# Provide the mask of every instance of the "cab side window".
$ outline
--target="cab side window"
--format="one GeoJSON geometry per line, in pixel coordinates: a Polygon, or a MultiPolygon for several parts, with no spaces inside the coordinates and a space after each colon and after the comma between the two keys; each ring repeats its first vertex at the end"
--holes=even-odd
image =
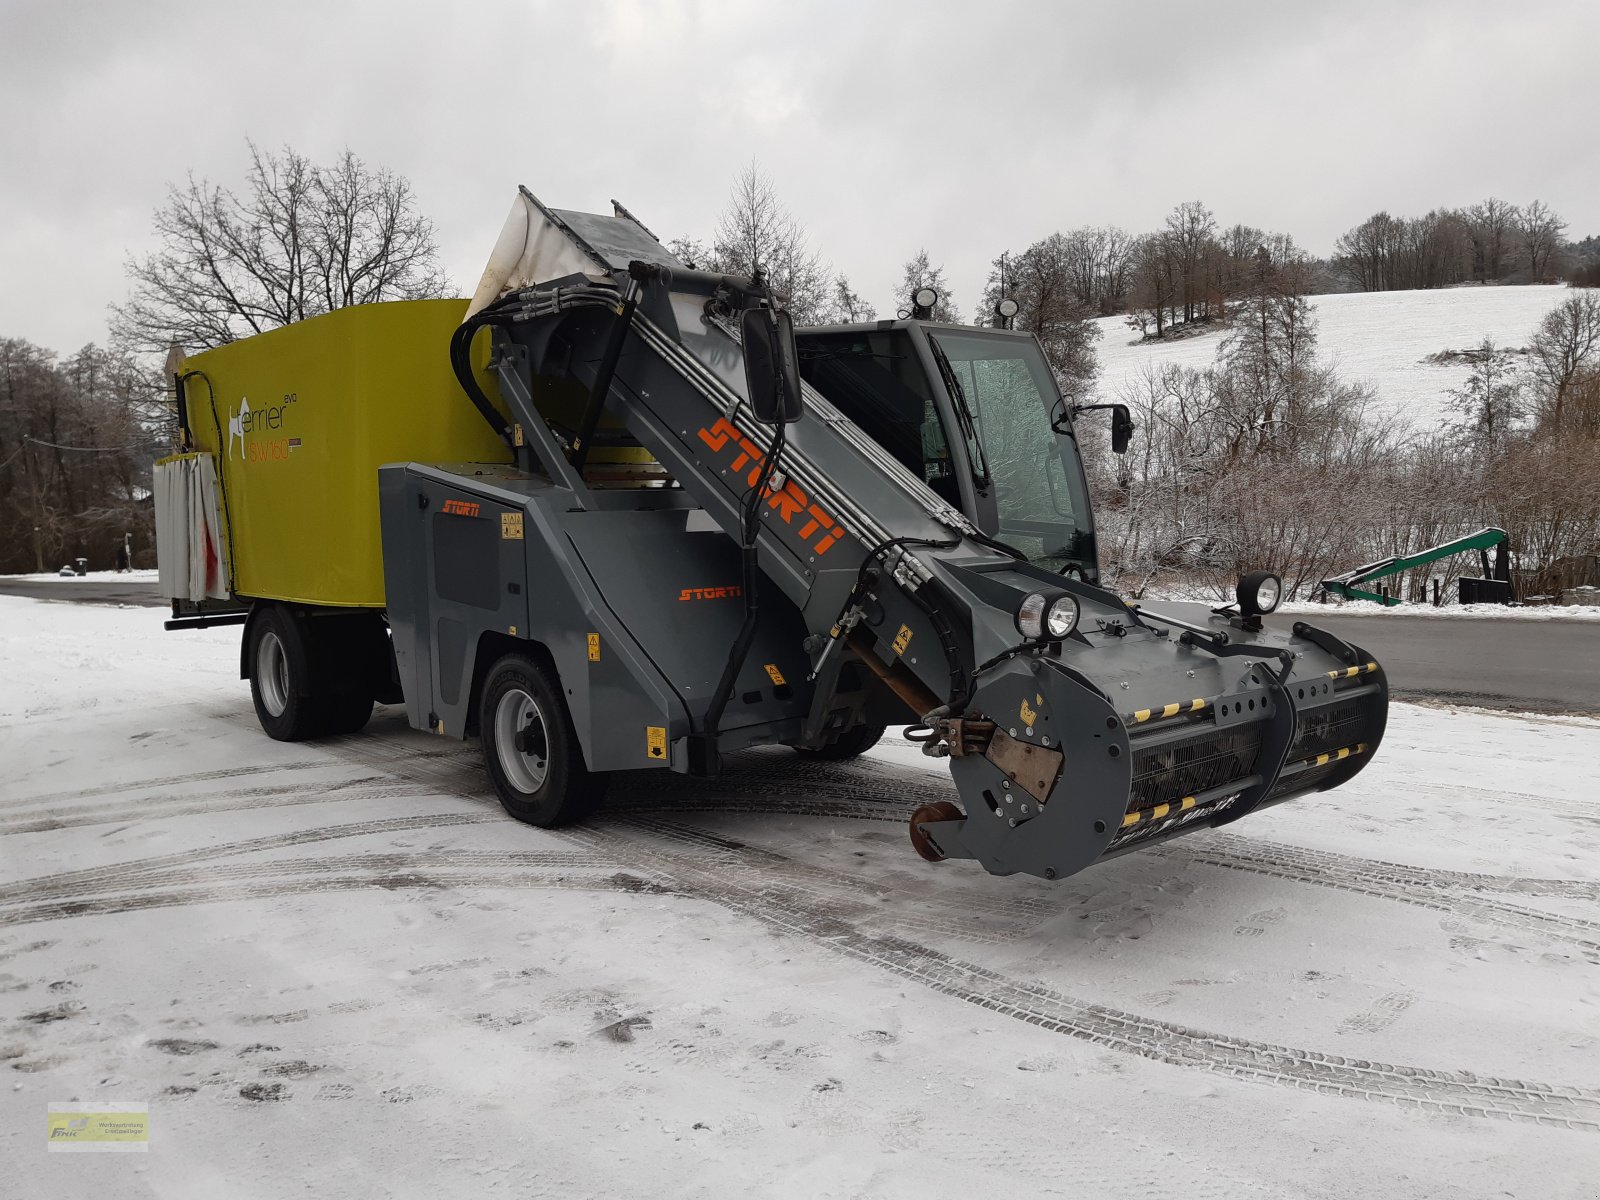
{"type": "Polygon", "coordinates": [[[905,466],[950,503],[959,505],[959,492],[949,445],[931,390],[908,335],[903,331],[869,331],[838,334],[801,335],[799,344],[801,376],[905,466]]]}

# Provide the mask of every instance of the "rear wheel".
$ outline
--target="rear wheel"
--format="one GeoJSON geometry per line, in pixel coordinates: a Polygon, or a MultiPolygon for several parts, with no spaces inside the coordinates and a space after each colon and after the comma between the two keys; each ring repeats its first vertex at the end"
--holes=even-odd
{"type": "Polygon", "coordinates": [[[517,820],[547,828],[571,823],[585,818],[605,792],[607,776],[587,770],[572,722],[551,673],[523,654],[510,654],[498,660],[488,672],[480,695],[479,716],[484,762],[504,809],[517,820]]]}
{"type": "Polygon", "coordinates": [[[847,730],[832,742],[820,748],[796,747],[797,751],[804,756],[829,761],[841,761],[857,757],[876,745],[885,733],[886,725],[859,725],[847,730]]]}
{"type": "Polygon", "coordinates": [[[324,732],[325,714],[323,706],[309,692],[307,643],[298,621],[291,615],[276,607],[268,607],[249,623],[252,700],[262,728],[275,740],[295,741],[317,736],[324,732]]]}
{"type": "Polygon", "coordinates": [[[325,714],[325,732],[329,734],[351,734],[363,729],[370,719],[374,706],[374,701],[371,695],[359,692],[348,692],[329,696],[324,700],[325,714]]]}

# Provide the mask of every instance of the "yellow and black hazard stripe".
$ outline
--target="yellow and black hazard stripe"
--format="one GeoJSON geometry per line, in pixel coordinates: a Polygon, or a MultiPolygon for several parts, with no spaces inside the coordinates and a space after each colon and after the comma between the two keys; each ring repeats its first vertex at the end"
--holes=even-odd
{"type": "Polygon", "coordinates": [[[1331,762],[1341,761],[1364,752],[1366,748],[1365,743],[1358,743],[1352,746],[1345,747],[1332,751],[1325,752],[1301,761],[1296,765],[1303,768],[1310,768],[1323,766],[1331,762]]]}
{"type": "Polygon", "coordinates": [[[1360,675],[1374,673],[1378,668],[1378,664],[1374,662],[1369,662],[1365,664],[1326,672],[1326,677],[1330,679],[1339,679],[1352,678],[1360,675]]]}
{"type": "Polygon", "coordinates": [[[1209,708],[1212,702],[1203,698],[1197,698],[1190,701],[1170,703],[1160,708],[1150,708],[1138,710],[1128,715],[1127,720],[1129,724],[1141,724],[1149,721],[1174,717],[1182,713],[1197,713],[1209,708]]]}
{"type": "Polygon", "coordinates": [[[1125,830],[1144,824],[1160,820],[1175,812],[1183,812],[1194,808],[1198,802],[1196,796],[1190,795],[1172,803],[1159,804],[1153,808],[1129,813],[1124,816],[1121,828],[1125,830]]]}

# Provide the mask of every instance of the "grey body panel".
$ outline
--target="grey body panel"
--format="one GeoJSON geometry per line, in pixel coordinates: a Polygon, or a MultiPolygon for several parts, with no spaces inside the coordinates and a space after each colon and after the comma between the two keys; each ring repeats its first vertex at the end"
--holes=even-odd
{"type": "MultiPolygon", "coordinates": [[[[540,478],[496,466],[446,468],[400,463],[380,470],[386,569],[391,582],[390,622],[413,726],[465,737],[474,721],[474,678],[496,654],[479,653],[489,634],[504,651],[499,635],[547,651],[565,687],[566,700],[588,765],[595,771],[688,765],[681,743],[703,717],[741,612],[736,555],[726,536],[700,522],[679,491],[599,497],[600,508],[575,509],[571,494],[540,478]],[[662,728],[677,752],[658,757],[651,753],[650,727],[662,728]],[[521,515],[522,537],[502,537],[502,515],[521,515]],[[468,587],[448,577],[450,569],[472,574],[468,587]],[[453,505],[477,507],[469,514],[443,511],[453,505]],[[477,550],[491,536],[492,556],[477,550]]],[[[728,749],[796,737],[810,702],[799,616],[775,596],[723,723],[728,749]]]]}

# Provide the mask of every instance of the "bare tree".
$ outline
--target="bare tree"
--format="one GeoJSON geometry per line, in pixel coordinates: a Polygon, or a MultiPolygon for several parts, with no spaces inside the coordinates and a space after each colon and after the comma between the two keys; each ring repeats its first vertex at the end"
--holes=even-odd
{"type": "Polygon", "coordinates": [[[669,251],[691,269],[715,269],[715,254],[712,248],[694,238],[683,236],[670,239],[665,245],[669,251]]]}
{"type": "Polygon", "coordinates": [[[1447,210],[1435,210],[1420,218],[1397,218],[1384,211],[1376,214],[1338,238],[1334,268],[1351,286],[1364,291],[1394,290],[1451,286],[1469,277],[1473,269],[1473,247],[1482,239],[1481,233],[1472,235],[1479,241],[1469,241],[1469,225],[1460,214],[1447,210]]]}
{"type": "Polygon", "coordinates": [[[1014,326],[1037,335],[1062,391],[1071,398],[1081,397],[1091,388],[1097,369],[1094,343],[1102,334],[1093,321],[1096,311],[1084,297],[1082,289],[1095,286],[1087,276],[1099,269],[1085,263],[1085,254],[1095,255],[1096,230],[1082,230],[1067,234],[1054,233],[1017,254],[1008,253],[995,261],[982,305],[990,311],[1001,298],[1010,298],[1019,304],[1014,326]],[[1004,291],[1001,283],[1002,265],[1004,272],[1004,291]]]}
{"type": "Polygon", "coordinates": [[[449,286],[440,270],[432,223],[417,212],[410,182],[386,169],[370,167],[348,150],[330,166],[319,166],[291,149],[271,153],[249,142],[251,161],[244,194],[191,176],[182,187],[172,186],[153,219],[160,249],[126,264],[133,291],[126,303],[112,307],[112,326],[115,342],[134,351],[163,352],[174,340],[188,349],[208,348],[341,307],[378,301],[442,296],[449,286]]]}
{"type": "Polygon", "coordinates": [[[931,288],[939,294],[933,310],[933,320],[958,324],[961,320],[959,307],[953,299],[952,290],[946,282],[942,266],[932,266],[927,250],[923,247],[903,265],[902,280],[895,294],[895,303],[897,311],[909,314],[913,307],[913,298],[917,290],[926,287],[931,288]]]}
{"type": "Polygon", "coordinates": [[[1068,283],[1079,301],[1098,315],[1111,315],[1123,309],[1129,288],[1135,239],[1125,231],[1113,226],[1074,228],[1061,236],[1060,257],[1066,269],[1068,283]]]}
{"type": "Polygon", "coordinates": [[[719,219],[709,262],[701,265],[733,274],[751,275],[759,266],[774,289],[784,298],[797,325],[816,324],[827,317],[831,298],[831,272],[818,253],[811,248],[806,231],[779,200],[774,182],[754,161],[736,178],[727,204],[719,219]]]}
{"type": "Polygon", "coordinates": [[[1475,276],[1479,281],[1494,282],[1504,278],[1514,267],[1518,210],[1516,205],[1491,197],[1467,210],[1466,219],[1473,248],[1475,276]]]}
{"type": "Polygon", "coordinates": [[[1512,356],[1497,346],[1487,336],[1470,354],[1471,368],[1467,381],[1450,392],[1450,406],[1458,415],[1453,428],[1463,438],[1487,447],[1497,447],[1510,436],[1525,413],[1524,385],[1512,356]]]}
{"type": "Polygon", "coordinates": [[[1566,223],[1543,202],[1536,200],[1521,210],[1516,221],[1521,238],[1522,249],[1528,265],[1530,280],[1535,283],[1543,282],[1553,275],[1552,268],[1556,257],[1562,248],[1566,223]]]}
{"type": "Polygon", "coordinates": [[[835,276],[831,296],[832,308],[826,317],[827,321],[835,323],[853,323],[873,321],[877,315],[874,307],[854,291],[847,276],[841,272],[835,276]]]}
{"type": "Polygon", "coordinates": [[[124,533],[132,533],[140,562],[150,562],[150,509],[140,501],[148,494],[151,459],[159,452],[161,440],[140,416],[151,396],[144,372],[126,356],[89,345],[65,359],[20,339],[0,339],[0,498],[0,572],[39,569],[82,554],[98,569],[109,565],[124,533]]]}
{"type": "Polygon", "coordinates": [[[1563,423],[1568,396],[1576,380],[1600,368],[1600,294],[1588,289],[1576,291],[1545,316],[1530,342],[1529,350],[1530,368],[1539,390],[1539,416],[1542,424],[1559,431],[1563,423]]]}
{"type": "Polygon", "coordinates": [[[1171,324],[1176,323],[1176,308],[1181,292],[1180,267],[1169,235],[1163,230],[1141,237],[1134,246],[1131,285],[1128,297],[1129,311],[1127,323],[1145,337],[1155,336],[1161,338],[1171,324]]]}
{"type": "Polygon", "coordinates": [[[1184,317],[1186,322],[1213,315],[1208,306],[1204,280],[1203,264],[1207,249],[1215,244],[1216,221],[1211,211],[1201,201],[1189,201],[1178,204],[1165,221],[1166,242],[1173,256],[1180,285],[1184,317]]]}

